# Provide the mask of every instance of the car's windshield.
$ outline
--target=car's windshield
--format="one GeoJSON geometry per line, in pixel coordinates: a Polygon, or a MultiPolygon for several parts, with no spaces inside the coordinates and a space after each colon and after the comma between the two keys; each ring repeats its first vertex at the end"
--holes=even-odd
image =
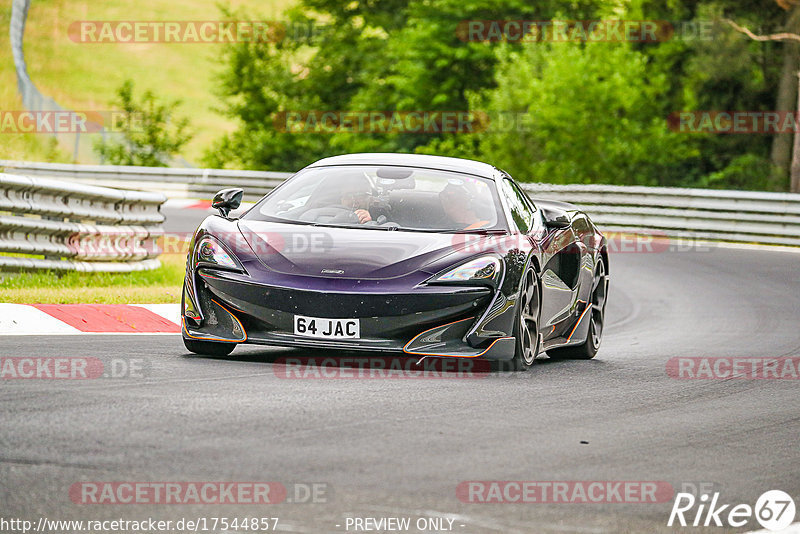
{"type": "Polygon", "coordinates": [[[311,224],[426,231],[471,231],[506,230],[505,221],[497,215],[501,212],[494,181],[470,175],[448,171],[396,166],[362,166],[355,165],[312,168],[300,172],[248,212],[243,218],[311,224]]]}

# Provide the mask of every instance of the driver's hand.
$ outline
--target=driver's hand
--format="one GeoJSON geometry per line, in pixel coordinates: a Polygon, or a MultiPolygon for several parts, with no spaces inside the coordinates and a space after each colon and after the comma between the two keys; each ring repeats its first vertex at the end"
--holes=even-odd
{"type": "Polygon", "coordinates": [[[357,209],[359,210],[355,210],[355,214],[358,216],[360,225],[361,224],[363,224],[367,222],[372,221],[372,218],[369,212],[369,211],[362,209],[357,209]]]}

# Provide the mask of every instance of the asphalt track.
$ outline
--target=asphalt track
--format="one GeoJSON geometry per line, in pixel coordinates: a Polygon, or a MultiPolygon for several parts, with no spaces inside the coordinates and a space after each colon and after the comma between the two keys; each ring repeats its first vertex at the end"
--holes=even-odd
{"type": "MultiPolygon", "coordinates": [[[[712,483],[724,503],[754,503],[763,491],[781,488],[800,502],[800,408],[797,380],[678,380],[666,375],[667,360],[686,356],[778,357],[800,355],[800,254],[761,250],[704,248],[662,253],[617,253],[612,256],[607,330],[600,353],[594,361],[540,361],[527,373],[494,373],[483,379],[283,379],[275,357],[313,354],[274,348],[240,347],[226,360],[189,355],[175,335],[24,337],[0,337],[2,356],[77,356],[144,360],[145,377],[101,380],[2,380],[0,394],[0,517],[67,519],[170,519],[205,517],[279,517],[279,530],[290,532],[345,532],[346,517],[451,517],[455,532],[700,532],[704,529],[665,527],[673,501],[651,504],[469,504],[456,498],[458,483],[471,480],[586,481],[666,481],[677,489],[687,483],[712,483]],[[78,505],[69,500],[69,486],[80,481],[268,481],[328,484],[327,503],[269,505],[78,505]]],[[[744,529],[712,528],[714,532],[743,532],[761,527],[753,520],[744,529]]]]}

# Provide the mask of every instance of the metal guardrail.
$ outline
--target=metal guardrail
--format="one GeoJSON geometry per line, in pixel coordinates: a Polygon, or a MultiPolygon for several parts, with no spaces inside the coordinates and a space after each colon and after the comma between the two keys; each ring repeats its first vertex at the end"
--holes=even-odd
{"type": "MultiPolygon", "coordinates": [[[[522,184],[524,189],[534,197],[571,202],[585,209],[602,230],[613,232],[647,232],[675,237],[782,245],[800,246],[800,194],[670,188],[586,185],[522,184]]],[[[135,189],[160,191],[171,197],[196,198],[210,198],[217,190],[227,187],[243,187],[247,200],[256,200],[293,174],[277,172],[77,165],[0,161],[6,172],[58,177],[78,182],[135,189]]]]}
{"type": "Polygon", "coordinates": [[[165,218],[159,210],[166,197],[159,193],[119,190],[36,177],[0,173],[0,254],[0,271],[49,270],[65,271],[126,272],[159,268],[159,237],[163,235],[161,224],[165,218]]]}
{"type": "Polygon", "coordinates": [[[125,166],[97,165],[80,165],[10,161],[0,160],[0,168],[4,168],[5,172],[25,174],[31,176],[45,176],[101,186],[161,192],[171,198],[211,198],[218,190],[228,187],[242,187],[245,191],[245,200],[253,201],[259,199],[294,173],[282,172],[245,171],[237,170],[180,168],[125,166]]]}
{"type": "Polygon", "coordinates": [[[780,245],[800,246],[800,194],[719,190],[598,185],[574,185],[524,184],[524,188],[534,197],[572,202],[584,208],[591,216],[593,221],[604,230],[622,232],[645,231],[665,234],[672,237],[780,245]]]}

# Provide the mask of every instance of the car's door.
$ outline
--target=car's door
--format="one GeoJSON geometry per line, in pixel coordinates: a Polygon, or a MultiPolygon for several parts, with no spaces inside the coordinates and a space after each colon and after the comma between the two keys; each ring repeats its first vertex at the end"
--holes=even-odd
{"type": "Polygon", "coordinates": [[[580,237],[574,230],[572,224],[564,228],[548,227],[543,213],[515,183],[511,181],[511,187],[522,202],[526,203],[534,215],[529,234],[542,251],[542,306],[541,319],[540,323],[545,339],[557,337],[563,333],[561,326],[573,324],[574,314],[580,310],[581,288],[583,284],[582,267],[587,257],[587,247],[581,242],[580,237]]]}
{"type": "Polygon", "coordinates": [[[542,284],[540,328],[546,339],[550,335],[559,333],[558,329],[551,326],[569,318],[576,300],[576,282],[579,259],[574,253],[575,236],[571,228],[551,229],[546,227],[542,214],[513,180],[504,176],[500,188],[507,204],[514,224],[525,237],[542,250],[542,284]]]}
{"type": "Polygon", "coordinates": [[[578,277],[578,290],[577,297],[583,304],[590,301],[594,272],[593,254],[591,249],[594,239],[594,231],[586,216],[582,212],[573,217],[572,226],[576,244],[575,247],[580,257],[578,277]]]}

